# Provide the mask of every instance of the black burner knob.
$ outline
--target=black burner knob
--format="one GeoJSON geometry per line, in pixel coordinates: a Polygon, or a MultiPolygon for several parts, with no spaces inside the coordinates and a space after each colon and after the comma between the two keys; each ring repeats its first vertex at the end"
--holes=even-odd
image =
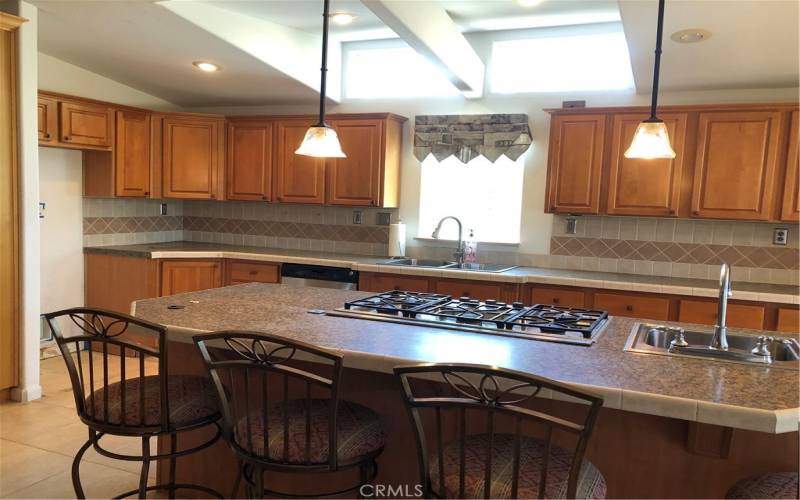
{"type": "Polygon", "coordinates": [[[513,302],[512,307],[516,309],[523,308],[524,306],[525,305],[521,302],[513,302]]]}
{"type": "Polygon", "coordinates": [[[497,302],[496,305],[500,307],[505,307],[508,305],[504,302],[497,302]]]}

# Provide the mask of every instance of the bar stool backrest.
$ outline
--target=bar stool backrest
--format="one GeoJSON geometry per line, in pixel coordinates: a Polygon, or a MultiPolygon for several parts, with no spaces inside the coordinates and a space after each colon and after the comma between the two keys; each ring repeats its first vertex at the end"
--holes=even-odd
{"type": "Polygon", "coordinates": [[[467,421],[479,420],[478,429],[487,435],[490,443],[482,469],[484,480],[484,498],[492,498],[492,444],[501,417],[514,423],[503,423],[501,429],[506,435],[509,427],[514,433],[514,448],[511,497],[517,499],[520,468],[520,449],[523,425],[531,422],[538,428],[544,428],[544,456],[539,483],[538,498],[544,498],[554,429],[577,437],[568,479],[567,498],[575,498],[577,482],[586,446],[602,403],[602,398],[576,390],[554,381],[511,370],[475,364],[424,364],[414,366],[398,367],[394,370],[400,381],[407,409],[416,432],[420,474],[425,490],[445,498],[444,448],[448,445],[442,423],[445,412],[449,415],[455,414],[457,431],[454,441],[459,442],[459,498],[465,497],[465,441],[469,434],[467,428],[476,429],[467,421]],[[588,404],[585,417],[574,421],[520,406],[538,395],[543,390],[549,390],[588,404]],[[429,453],[436,453],[438,469],[438,484],[432,485],[429,453]]]}
{"type": "Polygon", "coordinates": [[[166,327],[123,314],[94,308],[71,308],[43,315],[51,330],[68,368],[77,411],[82,420],[97,430],[127,430],[133,433],[161,432],[170,429],[168,405],[166,350],[166,327]],[[147,410],[145,389],[154,383],[158,385],[160,413],[156,423],[147,417],[147,410]],[[156,359],[158,372],[146,381],[146,365],[149,358],[156,359]],[[74,324],[81,333],[65,337],[62,330],[62,325],[74,324]],[[145,344],[141,340],[150,337],[157,340],[155,349],[145,344]],[[136,415],[127,414],[129,408],[136,408],[136,415]],[[81,355],[81,351],[86,351],[87,355],[81,355]]]}
{"type": "Polygon", "coordinates": [[[338,468],[337,447],[337,414],[342,366],[342,357],[312,345],[258,332],[222,331],[206,335],[195,336],[194,340],[200,351],[220,400],[223,418],[223,435],[237,453],[246,458],[290,468],[302,468],[308,466],[326,466],[333,470],[338,468]],[[327,422],[328,457],[323,463],[311,459],[312,399],[329,399],[327,422]],[[304,440],[290,434],[289,414],[277,408],[293,400],[304,404],[304,440]],[[289,465],[289,442],[299,442],[305,445],[304,460],[289,465]],[[270,453],[271,432],[278,432],[283,447],[270,453]],[[253,425],[263,430],[262,436],[253,437],[251,429],[253,425]]]}

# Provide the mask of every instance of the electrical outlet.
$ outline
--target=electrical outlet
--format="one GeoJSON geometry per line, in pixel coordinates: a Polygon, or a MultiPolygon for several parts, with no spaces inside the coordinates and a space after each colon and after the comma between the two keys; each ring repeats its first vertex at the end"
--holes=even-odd
{"type": "Polygon", "coordinates": [[[574,217],[567,217],[566,222],[567,222],[566,227],[566,234],[573,235],[577,234],[577,219],[574,217]]]}
{"type": "Polygon", "coordinates": [[[363,216],[363,212],[359,210],[354,210],[352,220],[353,224],[362,224],[363,216]]]}
{"type": "Polygon", "coordinates": [[[46,204],[45,202],[41,202],[37,205],[39,205],[39,210],[38,215],[40,219],[44,219],[45,217],[46,204]]]}
{"type": "Polygon", "coordinates": [[[160,215],[167,215],[168,211],[167,207],[167,203],[161,203],[160,206],[160,215]]]}
{"type": "Polygon", "coordinates": [[[389,212],[378,212],[376,215],[376,223],[377,225],[386,226],[390,225],[391,221],[391,213],[389,212]]]}
{"type": "Polygon", "coordinates": [[[788,228],[775,228],[773,234],[773,245],[787,245],[788,241],[788,228]]]}

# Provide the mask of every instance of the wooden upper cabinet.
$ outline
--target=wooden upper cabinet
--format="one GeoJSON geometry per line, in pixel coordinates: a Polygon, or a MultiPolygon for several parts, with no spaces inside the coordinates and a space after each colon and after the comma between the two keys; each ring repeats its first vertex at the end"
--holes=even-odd
{"type": "Polygon", "coordinates": [[[149,195],[150,185],[151,153],[151,117],[148,112],[127,111],[117,111],[116,116],[115,159],[115,195],[122,197],[145,197],[149,195]]]}
{"type": "Polygon", "coordinates": [[[749,220],[768,220],[771,215],[775,177],[779,155],[778,148],[781,142],[782,113],[778,111],[732,111],[728,112],[703,112],[699,114],[698,135],[691,213],[693,217],[749,220]]]}
{"type": "Polygon", "coordinates": [[[38,137],[39,142],[44,144],[57,142],[58,138],[58,134],[57,101],[53,99],[45,97],[38,97],[37,111],[38,137]]]}
{"type": "Polygon", "coordinates": [[[561,115],[553,116],[551,124],[548,166],[547,199],[547,212],[598,214],[600,209],[599,203],[605,134],[606,114],[587,114],[585,115],[561,115]]]}
{"type": "Polygon", "coordinates": [[[276,201],[286,203],[323,204],[325,200],[325,159],[294,154],[303,139],[307,129],[314,124],[314,120],[288,120],[277,122],[276,139],[275,185],[274,190],[276,201]]]}
{"type": "Polygon", "coordinates": [[[211,118],[178,116],[168,116],[163,119],[162,169],[163,183],[163,196],[169,198],[200,199],[216,199],[219,195],[218,190],[222,181],[220,171],[223,164],[224,136],[223,120],[211,118]]]}
{"type": "Polygon", "coordinates": [[[381,204],[381,184],[383,153],[383,120],[352,120],[334,121],[330,124],[336,129],[341,146],[347,157],[328,159],[326,166],[327,180],[326,203],[336,205],[354,205],[377,206],[381,204]]]}
{"type": "Polygon", "coordinates": [[[228,123],[227,138],[227,150],[226,173],[227,198],[237,200],[271,200],[274,150],[274,123],[269,121],[236,121],[228,123]]]}
{"type": "Polygon", "coordinates": [[[109,107],[98,104],[71,102],[65,101],[59,103],[60,133],[59,139],[62,143],[80,146],[110,147],[113,142],[114,111],[109,107]]]}
{"type": "Polygon", "coordinates": [[[624,154],[630,145],[637,127],[641,121],[647,118],[648,114],[614,114],[611,143],[611,155],[608,173],[608,186],[607,213],[617,215],[661,216],[673,217],[677,215],[680,198],[681,181],[684,169],[685,157],[684,149],[686,136],[687,113],[670,114],[666,113],[659,116],[667,126],[672,146],[676,153],[675,159],[626,159],[624,154]]]}
{"type": "Polygon", "coordinates": [[[800,221],[800,148],[798,148],[798,142],[800,134],[800,113],[796,110],[791,113],[791,125],[786,170],[786,175],[783,190],[783,194],[781,210],[781,220],[788,221],[800,221]]]}

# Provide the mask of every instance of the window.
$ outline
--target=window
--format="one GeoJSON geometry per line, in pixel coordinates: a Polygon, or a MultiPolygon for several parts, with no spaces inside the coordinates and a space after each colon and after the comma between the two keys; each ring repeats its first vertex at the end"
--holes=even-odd
{"type": "MultiPolygon", "coordinates": [[[[523,175],[525,154],[515,162],[503,156],[493,163],[480,155],[465,165],[453,156],[439,162],[431,154],[422,162],[418,237],[429,239],[439,220],[449,214],[458,218],[463,222],[464,238],[472,228],[478,241],[501,243],[519,243],[520,235],[523,175]]],[[[443,239],[457,239],[457,224],[449,221],[443,225],[439,236],[443,239]]]]}
{"type": "Polygon", "coordinates": [[[345,98],[366,99],[389,98],[397,99],[419,97],[438,97],[457,96],[461,94],[431,63],[409,46],[388,46],[361,48],[344,45],[344,56],[343,86],[345,98]]]}
{"type": "Polygon", "coordinates": [[[594,91],[595,90],[621,90],[635,88],[626,41],[623,32],[594,34],[497,41],[493,42],[491,70],[491,90],[496,93],[594,91]]]}

